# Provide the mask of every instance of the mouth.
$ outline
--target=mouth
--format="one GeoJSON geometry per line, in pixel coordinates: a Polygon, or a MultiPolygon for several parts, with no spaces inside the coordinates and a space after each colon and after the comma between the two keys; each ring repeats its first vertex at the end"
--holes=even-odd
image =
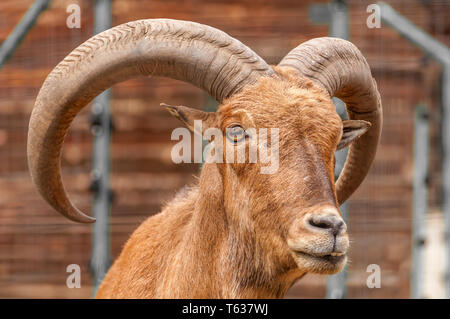
{"type": "Polygon", "coordinates": [[[310,273],[329,275],[337,273],[343,269],[348,259],[348,238],[346,235],[332,238],[331,236],[315,238],[309,238],[305,239],[300,237],[295,240],[292,239],[287,242],[292,257],[300,270],[310,273]]]}
{"type": "Polygon", "coordinates": [[[294,251],[295,254],[299,257],[310,259],[314,260],[314,261],[323,263],[324,262],[330,264],[337,265],[339,264],[346,259],[346,253],[340,252],[333,252],[325,254],[317,254],[307,253],[303,251],[294,251]]]}

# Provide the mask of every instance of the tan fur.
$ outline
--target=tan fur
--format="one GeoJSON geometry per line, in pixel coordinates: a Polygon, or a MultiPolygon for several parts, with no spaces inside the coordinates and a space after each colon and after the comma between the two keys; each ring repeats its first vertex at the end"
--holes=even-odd
{"type": "MultiPolygon", "coordinates": [[[[217,111],[215,125],[223,130],[232,123],[239,123],[245,127],[268,128],[279,128],[279,169],[274,175],[264,175],[259,173],[260,164],[221,164],[213,163],[204,165],[197,185],[184,190],[165,207],[162,212],[146,220],[129,239],[98,290],[97,298],[281,298],[295,281],[310,272],[328,274],[341,271],[343,263],[331,268],[320,262],[296,256],[288,246],[288,242],[319,250],[330,245],[330,238],[310,231],[303,223],[304,217],[330,209],[339,214],[334,183],[334,152],[342,134],[342,123],[328,94],[308,79],[299,78],[288,70],[274,67],[280,77],[263,77],[256,85],[248,86],[224,102],[217,111]]],[[[348,238],[346,233],[340,237],[343,246],[348,247],[348,238]]]]}

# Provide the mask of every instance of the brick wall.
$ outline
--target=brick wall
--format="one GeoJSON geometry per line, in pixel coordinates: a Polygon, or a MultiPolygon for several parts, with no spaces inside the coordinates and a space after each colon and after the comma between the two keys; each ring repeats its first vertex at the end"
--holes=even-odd
{"type": "MultiPolygon", "coordinates": [[[[92,35],[93,17],[93,1],[55,0],[39,20],[10,60],[0,71],[0,297],[19,297],[68,298],[89,297],[91,293],[91,279],[88,267],[91,249],[91,226],[74,224],[57,215],[38,195],[30,180],[26,164],[26,139],[28,120],[37,93],[47,74],[65,55],[92,35]],[[82,289],[66,289],[66,266],[73,263],[82,266],[82,289]],[[81,29],[67,29],[65,22],[67,17],[66,8],[71,2],[81,5],[81,29]]],[[[376,160],[368,177],[349,202],[349,230],[352,241],[349,270],[349,297],[372,298],[405,298],[409,296],[410,247],[412,203],[413,131],[414,107],[425,102],[431,110],[431,153],[430,205],[438,208],[440,204],[440,114],[439,67],[387,26],[377,29],[368,29],[365,24],[367,16],[366,8],[371,1],[349,1],[351,40],[360,48],[371,66],[380,90],[384,107],[384,129],[376,160]],[[367,276],[366,266],[373,263],[380,265],[382,272],[382,289],[368,289],[365,284],[367,276]]],[[[180,124],[159,107],[159,103],[183,104],[201,108],[208,102],[206,94],[190,85],[178,81],[161,78],[138,78],[116,85],[112,91],[111,111],[115,119],[116,129],[112,137],[112,187],[117,195],[113,204],[111,217],[112,253],[116,257],[128,236],[147,217],[158,212],[162,203],[170,199],[183,185],[193,182],[199,167],[193,164],[175,165],[170,161],[170,132],[180,124]]],[[[170,18],[196,21],[219,28],[247,44],[270,63],[276,64],[290,49],[310,38],[328,35],[328,27],[311,23],[308,17],[308,8],[314,1],[266,1],[250,0],[228,1],[114,0],[113,5],[113,25],[144,18],[170,18]]],[[[91,212],[92,194],[88,192],[92,151],[92,136],[89,130],[89,106],[75,120],[66,141],[62,157],[64,182],[73,202],[84,211],[91,212]]],[[[450,5],[443,0],[424,5],[422,1],[388,1],[391,5],[415,23],[448,45],[450,41],[450,5]]],[[[0,4],[0,41],[4,40],[32,1],[2,0],[0,4]]],[[[309,274],[290,290],[288,297],[324,297],[326,278],[309,274]]]]}

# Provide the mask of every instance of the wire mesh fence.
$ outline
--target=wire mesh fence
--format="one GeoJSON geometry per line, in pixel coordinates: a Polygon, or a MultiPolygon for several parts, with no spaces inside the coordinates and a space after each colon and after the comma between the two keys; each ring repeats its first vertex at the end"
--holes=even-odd
{"type": "MultiPolygon", "coordinates": [[[[427,229],[430,233],[442,232],[442,224],[432,221],[442,219],[442,67],[386,24],[378,28],[368,28],[368,8],[372,1],[347,1],[349,39],[361,50],[367,59],[381,94],[384,110],[383,132],[376,158],[369,175],[348,203],[348,227],[351,240],[350,261],[347,267],[347,298],[409,298],[411,290],[414,163],[414,115],[417,104],[427,105],[429,126],[428,215],[431,221],[427,229]],[[381,269],[381,288],[370,288],[367,283],[369,265],[375,265],[381,269]]],[[[94,1],[54,0],[37,21],[13,55],[0,70],[0,297],[91,297],[93,286],[89,265],[91,259],[93,227],[68,222],[51,209],[38,194],[29,177],[26,158],[26,142],[29,117],[37,94],[46,76],[56,64],[77,46],[92,36],[94,25],[94,1]],[[81,267],[81,289],[69,289],[66,284],[67,266],[75,263],[81,267]],[[66,9],[74,4],[80,7],[80,27],[68,27],[67,20],[72,11],[66,9]]],[[[110,111],[114,120],[114,130],[111,136],[111,187],[114,193],[110,221],[111,254],[114,260],[132,232],[145,219],[154,214],[186,184],[194,183],[199,166],[195,164],[174,164],[170,158],[172,130],[180,124],[159,106],[159,102],[203,108],[211,102],[204,93],[190,85],[169,79],[148,77],[132,79],[114,86],[111,91],[110,111]]],[[[174,1],[114,0],[112,4],[112,25],[145,18],[169,18],[195,21],[216,27],[245,43],[269,63],[276,64],[295,46],[309,39],[329,35],[328,25],[311,21],[310,11],[311,5],[328,5],[328,1],[174,1]]],[[[71,198],[82,211],[91,212],[94,195],[89,189],[92,182],[93,138],[89,105],[75,120],[65,141],[62,157],[63,179],[71,198]]],[[[450,4],[446,1],[420,1],[394,0],[387,3],[416,25],[447,46],[450,42],[450,4]]],[[[26,0],[5,0],[0,3],[0,41],[4,41],[33,2],[26,0]]],[[[292,287],[287,298],[325,297],[327,277],[318,275],[307,275],[292,287]]],[[[442,297],[443,268],[427,269],[426,286],[424,297],[442,297]]],[[[433,237],[425,247],[425,267],[443,249],[443,239],[433,237]]]]}

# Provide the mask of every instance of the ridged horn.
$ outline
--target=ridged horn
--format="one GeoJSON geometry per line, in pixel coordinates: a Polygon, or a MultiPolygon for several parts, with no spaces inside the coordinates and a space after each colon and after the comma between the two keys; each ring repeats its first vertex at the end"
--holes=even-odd
{"type": "Polygon", "coordinates": [[[61,177],[61,149],[64,138],[72,121],[79,111],[101,92],[114,84],[139,75],[148,76],[152,75],[169,77],[191,83],[205,90],[220,102],[236,93],[248,84],[253,84],[262,76],[272,76],[273,70],[257,54],[237,40],[223,32],[211,27],[191,22],[163,19],[149,19],[122,24],[94,36],[79,46],[58,64],[47,77],[39,93],[30,119],[27,146],[29,169],[34,183],[45,200],[61,214],[74,221],[88,223],[96,220],[78,210],[70,201],[64,189],[61,177]]]}
{"type": "Polygon", "coordinates": [[[351,145],[346,162],[336,184],[337,197],[340,204],[346,201],[362,182],[367,174],[374,159],[382,127],[382,105],[376,83],[371,74],[370,68],[363,55],[351,42],[337,38],[324,37],[310,40],[301,44],[286,55],[278,66],[294,68],[300,75],[311,79],[327,90],[331,97],[336,96],[345,102],[349,118],[357,120],[364,120],[371,123],[371,128],[362,136],[351,145]]]}

